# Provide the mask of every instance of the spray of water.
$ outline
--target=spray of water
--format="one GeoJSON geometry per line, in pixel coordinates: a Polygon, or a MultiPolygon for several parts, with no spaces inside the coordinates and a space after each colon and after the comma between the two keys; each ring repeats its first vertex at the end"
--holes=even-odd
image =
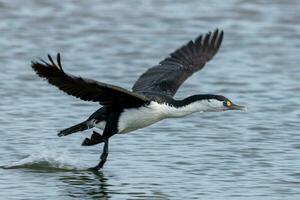
{"type": "Polygon", "coordinates": [[[11,163],[5,166],[2,166],[2,168],[11,169],[24,168],[34,170],[56,171],[80,170],[76,159],[69,157],[64,154],[57,152],[53,152],[53,150],[49,150],[45,149],[45,150],[35,153],[30,154],[24,158],[18,161],[14,162],[11,163]]]}

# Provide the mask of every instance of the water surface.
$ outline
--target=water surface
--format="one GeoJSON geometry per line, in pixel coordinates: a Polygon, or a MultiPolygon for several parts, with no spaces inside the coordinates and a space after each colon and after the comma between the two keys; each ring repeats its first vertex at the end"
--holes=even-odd
{"type": "Polygon", "coordinates": [[[298,1],[248,1],[242,0],[214,1],[150,1],[95,1],[55,0],[41,1],[1,0],[0,5],[0,61],[1,65],[0,82],[0,133],[1,137],[0,144],[0,199],[189,199],[300,199],[300,162],[299,158],[300,144],[299,122],[300,76],[299,59],[300,39],[300,5],[298,1]],[[62,138],[56,136],[57,131],[82,121],[100,106],[95,103],[84,102],[64,94],[36,76],[30,67],[30,61],[40,58],[46,58],[47,53],[61,52],[65,70],[74,74],[121,86],[129,89],[140,74],[147,68],[156,64],[171,52],[189,40],[217,27],[225,29],[225,38],[222,47],[216,57],[199,73],[190,78],[175,96],[180,99],[195,93],[212,93],[225,95],[236,103],[247,105],[249,112],[197,113],[182,119],[170,119],[127,135],[118,135],[111,138],[109,159],[102,172],[96,173],[85,170],[98,162],[102,146],[80,147],[82,140],[90,135],[91,131],[62,138]]]}

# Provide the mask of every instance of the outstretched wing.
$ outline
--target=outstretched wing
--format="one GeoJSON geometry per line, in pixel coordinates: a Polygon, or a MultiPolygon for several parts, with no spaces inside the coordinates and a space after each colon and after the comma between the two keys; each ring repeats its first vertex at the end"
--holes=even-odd
{"type": "Polygon", "coordinates": [[[195,41],[190,41],[184,46],[180,48],[174,52],[168,57],[159,63],[160,64],[149,69],[143,74],[139,78],[135,83],[132,89],[135,92],[143,94],[144,93],[158,93],[160,94],[174,96],[176,92],[182,83],[190,76],[194,73],[202,69],[204,66],[218,51],[222,42],[223,36],[223,31],[216,30],[212,33],[210,32],[204,35],[200,35],[195,41]]]}
{"type": "Polygon", "coordinates": [[[142,95],[137,94],[116,86],[111,85],[95,81],[96,80],[86,79],[68,74],[64,72],[62,68],[60,55],[58,52],[57,57],[57,63],[55,63],[50,55],[48,55],[49,62],[45,62],[43,59],[41,62],[32,62],[32,67],[37,74],[41,77],[46,78],[50,84],[54,85],[60,89],[68,94],[76,97],[81,99],[85,101],[89,101],[98,102],[102,105],[110,106],[112,105],[122,107],[134,107],[142,105],[148,102],[147,98],[142,95]]]}

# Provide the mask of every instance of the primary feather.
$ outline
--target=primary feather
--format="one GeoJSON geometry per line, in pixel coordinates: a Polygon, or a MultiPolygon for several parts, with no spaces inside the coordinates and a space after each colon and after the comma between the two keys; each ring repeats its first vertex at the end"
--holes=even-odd
{"type": "Polygon", "coordinates": [[[178,89],[186,79],[196,72],[202,69],[207,62],[212,59],[214,55],[218,52],[223,39],[223,31],[216,30],[212,33],[210,32],[204,35],[200,35],[195,41],[191,41],[171,54],[157,65],[149,69],[138,78],[133,87],[133,91],[141,94],[154,93],[158,93],[162,95],[174,96],[178,89]]]}
{"type": "Polygon", "coordinates": [[[64,72],[61,64],[60,53],[57,56],[57,64],[55,63],[50,55],[48,54],[49,62],[42,60],[39,62],[32,62],[32,67],[40,77],[46,78],[50,84],[54,85],[60,89],[68,94],[76,97],[81,99],[85,101],[89,101],[98,102],[102,105],[111,106],[115,106],[117,105],[126,108],[130,107],[144,104],[148,101],[146,97],[132,92],[120,87],[100,82],[90,79],[86,79],[68,74],[64,72]]]}

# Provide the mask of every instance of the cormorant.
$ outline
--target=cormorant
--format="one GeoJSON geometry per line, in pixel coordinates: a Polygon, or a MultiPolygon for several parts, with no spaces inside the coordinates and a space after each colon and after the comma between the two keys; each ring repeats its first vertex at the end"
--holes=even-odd
{"type": "Polygon", "coordinates": [[[97,102],[103,106],[95,112],[86,120],[78,124],[59,132],[57,136],[65,136],[80,131],[96,127],[103,130],[102,135],[94,131],[91,138],[86,138],[81,145],[88,146],[105,142],[99,164],[91,169],[98,170],[103,167],[108,155],[108,146],[109,138],[115,134],[126,133],[145,127],[164,119],[183,117],[195,112],[217,112],[231,110],[245,110],[245,106],[240,106],[233,103],[225,97],[220,95],[206,94],[199,94],[190,96],[182,100],[177,100],[173,98],[176,92],[183,82],[194,73],[202,69],[207,62],[213,58],[220,48],[223,38],[223,32],[217,29],[213,32],[201,35],[193,41],[190,41],[185,45],[175,51],[157,65],[149,69],[139,77],[133,86],[131,91],[120,87],[65,73],[62,67],[60,53],[57,54],[57,62],[53,61],[52,57],[48,55],[49,62],[42,60],[39,62],[32,61],[32,67],[39,76],[47,79],[49,83],[57,87],[68,94],[86,101],[97,102]]]}

